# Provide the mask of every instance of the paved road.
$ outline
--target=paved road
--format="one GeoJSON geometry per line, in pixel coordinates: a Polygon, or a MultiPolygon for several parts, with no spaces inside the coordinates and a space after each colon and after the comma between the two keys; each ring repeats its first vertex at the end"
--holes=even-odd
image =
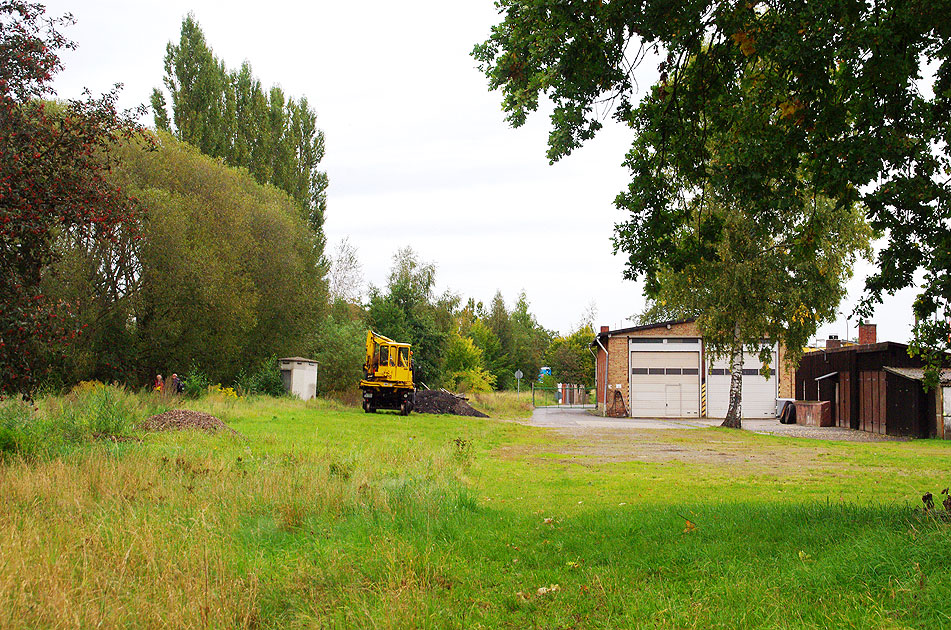
{"type": "MultiPolygon", "coordinates": [[[[564,408],[536,408],[529,423],[535,426],[581,430],[588,429],[625,429],[634,430],[695,429],[719,426],[723,421],[718,419],[694,418],[675,419],[671,418],[606,418],[595,415],[588,409],[564,408]]],[[[836,427],[811,427],[781,424],[777,418],[767,419],[743,419],[743,428],[752,432],[822,439],[858,441],[875,441],[896,439],[891,437],[836,427]]]]}

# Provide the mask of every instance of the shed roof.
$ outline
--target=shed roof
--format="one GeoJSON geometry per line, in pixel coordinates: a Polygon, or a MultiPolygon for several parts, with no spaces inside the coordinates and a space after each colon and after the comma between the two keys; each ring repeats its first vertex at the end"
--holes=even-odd
{"type": "Polygon", "coordinates": [[[311,363],[318,364],[319,362],[315,360],[301,357],[286,357],[278,360],[282,361],[305,362],[311,363]]]}
{"type": "MultiPolygon", "coordinates": [[[[913,380],[923,380],[924,376],[925,368],[893,367],[885,366],[883,369],[888,372],[913,380]]],[[[939,377],[940,383],[944,385],[951,384],[951,369],[941,369],[939,377]]]]}

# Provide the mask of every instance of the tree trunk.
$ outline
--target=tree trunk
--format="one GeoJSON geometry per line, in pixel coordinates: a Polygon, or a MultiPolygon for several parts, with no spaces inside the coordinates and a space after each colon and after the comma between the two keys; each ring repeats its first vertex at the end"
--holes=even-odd
{"type": "Polygon", "coordinates": [[[744,358],[743,347],[738,334],[734,338],[734,342],[730,357],[731,380],[728,411],[726,417],[721,426],[731,428],[742,428],[741,422],[742,414],[741,410],[742,406],[742,390],[743,360],[744,358]]]}

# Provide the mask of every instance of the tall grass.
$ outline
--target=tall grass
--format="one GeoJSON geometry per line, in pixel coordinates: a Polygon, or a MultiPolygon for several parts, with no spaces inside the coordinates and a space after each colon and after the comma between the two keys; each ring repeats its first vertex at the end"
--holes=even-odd
{"type": "Polygon", "coordinates": [[[473,406],[493,418],[508,419],[527,418],[531,416],[533,410],[530,392],[497,391],[493,392],[475,393],[469,394],[470,402],[473,406]]]}
{"type": "Polygon", "coordinates": [[[122,388],[89,382],[78,385],[65,397],[51,396],[38,399],[35,406],[19,400],[8,400],[0,403],[0,457],[18,456],[27,458],[50,457],[64,453],[98,439],[122,440],[131,437],[135,423],[142,418],[165,408],[164,400],[152,396],[132,393],[122,388]]]}
{"type": "MultiPolygon", "coordinates": [[[[675,453],[742,452],[754,459],[637,461],[618,454],[567,455],[586,440],[576,435],[565,438],[516,423],[446,416],[367,414],[333,402],[234,397],[221,392],[181,403],[220,416],[248,438],[187,432],[150,434],[122,447],[94,440],[40,458],[11,457],[0,463],[0,628],[737,628],[947,628],[951,583],[951,519],[919,508],[920,488],[940,489],[951,475],[951,448],[940,442],[833,444],[713,430],[624,435],[623,443],[651,440],[675,453]]],[[[154,411],[160,396],[90,390],[40,402],[30,418],[106,418],[118,407],[133,418],[154,411]]]]}

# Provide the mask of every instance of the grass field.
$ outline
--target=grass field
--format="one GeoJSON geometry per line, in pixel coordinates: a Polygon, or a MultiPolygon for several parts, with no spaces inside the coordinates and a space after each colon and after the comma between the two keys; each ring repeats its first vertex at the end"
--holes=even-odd
{"type": "MultiPolygon", "coordinates": [[[[367,414],[332,403],[265,399],[238,400],[220,395],[187,404],[220,417],[245,437],[185,433],[141,435],[142,441],[75,439],[28,457],[9,455],[0,464],[0,628],[15,628],[941,628],[951,626],[951,520],[920,510],[921,493],[938,492],[951,482],[951,445],[935,441],[855,443],[809,441],[724,430],[562,434],[509,421],[528,412],[512,398],[481,401],[507,418],[486,420],[421,415],[367,414]]],[[[41,401],[33,414],[50,423],[89,402],[56,399],[41,401]]],[[[140,418],[170,403],[141,396],[118,394],[124,414],[140,418]]],[[[76,427],[96,424],[73,411],[76,427]]]]}

